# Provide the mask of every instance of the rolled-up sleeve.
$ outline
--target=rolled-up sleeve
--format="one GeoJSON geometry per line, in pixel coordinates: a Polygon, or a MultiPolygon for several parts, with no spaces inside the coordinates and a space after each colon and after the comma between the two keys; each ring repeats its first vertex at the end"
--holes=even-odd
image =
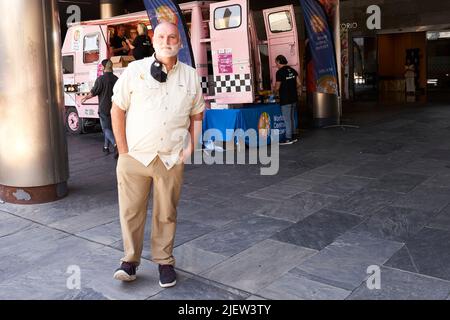
{"type": "Polygon", "coordinates": [[[94,86],[91,90],[91,94],[94,96],[98,96],[102,90],[102,83],[100,78],[96,78],[98,79],[96,80],[94,86]]]}
{"type": "Polygon", "coordinates": [[[118,106],[121,110],[128,111],[131,102],[132,86],[131,82],[132,78],[131,75],[132,71],[130,65],[122,74],[117,81],[113,89],[113,93],[112,102],[118,106]]]}
{"type": "Polygon", "coordinates": [[[201,86],[200,79],[198,79],[198,81],[196,83],[196,94],[193,103],[190,116],[193,116],[202,113],[205,109],[205,103],[201,86]]]}

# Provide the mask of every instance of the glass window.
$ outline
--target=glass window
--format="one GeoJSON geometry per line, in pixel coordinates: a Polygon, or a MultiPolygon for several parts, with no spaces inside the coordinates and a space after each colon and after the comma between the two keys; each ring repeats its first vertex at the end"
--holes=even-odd
{"type": "Polygon", "coordinates": [[[222,30],[226,29],[237,28],[241,26],[242,20],[242,11],[241,6],[237,5],[231,5],[233,6],[221,7],[216,9],[214,13],[214,25],[216,30],[222,30]]]}
{"type": "Polygon", "coordinates": [[[68,56],[63,56],[63,61],[62,59],[63,67],[63,73],[66,74],[73,74],[74,72],[74,56],[72,55],[68,56]]]}
{"type": "Polygon", "coordinates": [[[270,31],[273,33],[287,32],[292,30],[293,28],[291,15],[289,11],[283,11],[279,12],[273,13],[269,15],[269,19],[270,31]]]}
{"type": "Polygon", "coordinates": [[[85,64],[94,63],[99,61],[100,51],[100,36],[99,34],[95,34],[93,35],[88,35],[84,37],[83,50],[83,61],[85,64]]]}

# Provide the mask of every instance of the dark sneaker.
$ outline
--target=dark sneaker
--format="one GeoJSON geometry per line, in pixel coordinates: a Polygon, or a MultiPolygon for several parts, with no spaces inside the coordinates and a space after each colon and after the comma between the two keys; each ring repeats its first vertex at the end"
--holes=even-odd
{"type": "Polygon", "coordinates": [[[103,147],[103,153],[107,155],[111,154],[110,153],[110,151],[108,147],[103,147]]]}
{"type": "Polygon", "coordinates": [[[137,268],[134,263],[122,262],[121,267],[116,270],[114,274],[114,279],[122,281],[129,282],[136,280],[136,272],[137,268]]]}
{"type": "Polygon", "coordinates": [[[117,161],[119,157],[119,152],[117,146],[114,146],[114,157],[117,161]]]}
{"type": "Polygon", "coordinates": [[[173,266],[171,265],[159,265],[160,281],[159,283],[162,288],[167,288],[175,286],[177,281],[176,280],[176,273],[173,266]]]}

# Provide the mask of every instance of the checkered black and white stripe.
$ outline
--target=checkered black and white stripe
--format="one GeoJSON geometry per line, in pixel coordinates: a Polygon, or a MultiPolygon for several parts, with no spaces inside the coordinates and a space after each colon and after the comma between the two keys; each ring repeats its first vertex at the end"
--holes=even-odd
{"type": "Polygon", "coordinates": [[[203,94],[208,94],[209,92],[209,82],[208,77],[201,77],[201,86],[203,94]]]}
{"type": "Polygon", "coordinates": [[[231,74],[233,75],[228,75],[216,76],[215,81],[215,88],[217,93],[245,92],[250,92],[252,88],[252,82],[250,74],[231,74]]]}

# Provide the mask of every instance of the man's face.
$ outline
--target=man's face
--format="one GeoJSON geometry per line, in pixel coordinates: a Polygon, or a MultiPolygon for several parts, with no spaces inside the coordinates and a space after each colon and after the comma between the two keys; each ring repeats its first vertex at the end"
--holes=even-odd
{"type": "Polygon", "coordinates": [[[119,37],[123,37],[125,34],[125,28],[121,27],[118,29],[118,35],[119,37]]]}
{"type": "Polygon", "coordinates": [[[153,44],[156,54],[161,57],[173,57],[177,56],[181,48],[181,44],[179,32],[175,26],[171,24],[163,24],[158,26],[155,32],[153,40],[153,44]]]}

